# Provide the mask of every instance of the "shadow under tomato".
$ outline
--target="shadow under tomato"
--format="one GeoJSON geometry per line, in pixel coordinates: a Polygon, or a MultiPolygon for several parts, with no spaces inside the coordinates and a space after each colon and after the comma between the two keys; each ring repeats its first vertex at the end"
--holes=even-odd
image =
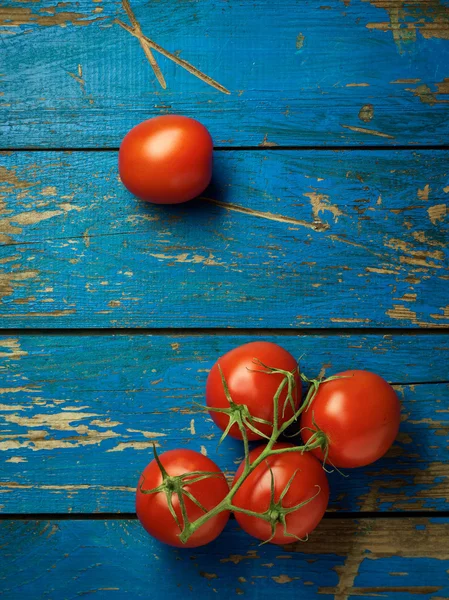
{"type": "Polygon", "coordinates": [[[139,200],[139,206],[142,211],[153,214],[156,209],[162,218],[163,214],[169,218],[178,217],[184,219],[190,216],[196,219],[200,216],[210,217],[212,215],[216,215],[226,209],[213,202],[226,202],[228,195],[228,191],[232,183],[232,173],[227,173],[222,164],[214,170],[211,181],[207,188],[197,197],[187,202],[178,204],[154,204],[139,200]]]}
{"type": "MultiPolygon", "coordinates": [[[[254,560],[260,560],[258,541],[244,534],[232,516],[225,529],[217,539],[207,545],[196,548],[175,548],[159,543],[157,549],[153,546],[157,555],[173,585],[180,588],[191,587],[203,597],[212,597],[212,593],[223,592],[223,583],[234,591],[243,579],[249,580],[254,567],[254,560]]],[[[264,553],[270,554],[279,553],[279,547],[265,546],[264,553]]]]}
{"type": "MultiPolygon", "coordinates": [[[[181,590],[191,591],[201,598],[224,598],[230,596],[248,594],[252,597],[266,598],[279,593],[279,584],[289,583],[289,593],[294,597],[310,600],[317,597],[319,587],[324,586],[330,587],[338,585],[338,576],[335,568],[343,565],[348,548],[338,556],[333,545],[329,548],[328,537],[329,524],[319,526],[307,543],[297,543],[286,546],[267,544],[263,545],[240,529],[235,520],[231,518],[224,531],[214,542],[202,547],[190,549],[180,549],[157,544],[151,545],[163,573],[169,597],[171,589],[178,589],[181,597],[181,590]]],[[[338,523],[331,522],[331,531],[338,530],[338,523]]],[[[357,526],[355,522],[350,524],[350,528],[355,533],[357,526]]],[[[338,544],[338,535],[331,538],[338,544]]]]}

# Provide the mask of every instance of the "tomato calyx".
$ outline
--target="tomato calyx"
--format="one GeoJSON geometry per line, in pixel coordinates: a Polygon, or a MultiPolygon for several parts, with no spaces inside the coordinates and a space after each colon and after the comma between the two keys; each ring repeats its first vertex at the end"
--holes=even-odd
{"type": "Polygon", "coordinates": [[[281,374],[285,379],[283,384],[287,383],[287,395],[282,410],[282,417],[285,417],[285,409],[289,403],[294,414],[296,414],[296,407],[294,395],[297,391],[295,378],[295,374],[299,372],[299,367],[297,366],[291,371],[281,369],[268,366],[258,359],[253,359],[254,364],[259,365],[263,369],[247,369],[251,371],[269,374],[281,374]]]}
{"type": "Polygon", "coordinates": [[[218,412],[229,415],[229,421],[218,443],[218,447],[227,436],[233,425],[237,425],[244,440],[246,437],[245,426],[254,433],[270,441],[270,437],[263,433],[256,427],[255,423],[259,423],[269,425],[273,425],[268,421],[251,415],[247,405],[235,403],[232,398],[225,377],[219,364],[218,367],[225,395],[229,404],[229,408],[225,408],[207,407],[207,411],[218,412]]]}
{"type": "Polygon", "coordinates": [[[287,515],[296,511],[306,505],[317,497],[321,490],[320,486],[315,486],[319,489],[313,496],[291,507],[285,507],[282,503],[294,480],[299,470],[295,471],[280,494],[278,502],[275,499],[275,483],[273,470],[269,467],[271,489],[270,502],[269,506],[265,512],[259,513],[235,506],[231,504],[231,510],[238,512],[264,520],[270,524],[271,530],[271,536],[259,545],[263,545],[270,542],[276,534],[277,525],[282,525],[283,529],[283,535],[286,537],[291,537],[299,541],[304,542],[308,540],[308,536],[301,538],[289,532],[288,532],[286,519],[287,515]]]}
{"type": "Polygon", "coordinates": [[[284,417],[286,405],[290,404],[293,411],[293,417],[288,421],[288,425],[295,421],[301,413],[303,409],[296,411],[294,395],[296,391],[295,373],[300,371],[298,367],[291,371],[274,368],[266,365],[256,358],[253,362],[261,366],[261,370],[253,369],[255,371],[267,374],[280,374],[284,377],[279,386],[273,399],[274,407],[273,422],[253,416],[250,411],[247,405],[235,403],[232,399],[228,385],[221,368],[220,364],[217,365],[219,371],[224,392],[230,408],[205,407],[207,412],[220,412],[229,416],[229,421],[218,443],[219,446],[229,433],[233,425],[237,425],[242,436],[245,446],[247,445],[247,436],[245,427],[257,435],[270,441],[274,435],[276,438],[285,430],[287,423],[278,428],[278,412],[279,400],[283,390],[287,385],[287,395],[282,410],[282,417],[284,417]],[[271,437],[259,430],[256,425],[258,423],[273,427],[273,433],[271,437]]]}
{"type": "MultiPolygon", "coordinates": [[[[303,451],[310,451],[319,448],[323,454],[322,464],[323,462],[323,468],[327,473],[331,473],[335,469],[344,477],[348,477],[345,474],[328,460],[330,441],[328,436],[316,423],[313,411],[312,412],[312,427],[303,428],[294,435],[298,435],[304,430],[310,431],[312,435],[303,447],[303,451]],[[326,469],[326,463],[331,465],[332,469],[326,469]]],[[[319,378],[310,379],[302,373],[300,375],[302,380],[310,385],[309,389],[304,402],[301,412],[309,410],[316,396],[321,385],[328,382],[340,379],[347,379],[353,376],[337,375],[324,378],[319,378]]]]}
{"type": "Polygon", "coordinates": [[[322,451],[323,455],[323,468],[325,468],[326,463],[328,459],[329,449],[329,439],[326,433],[321,429],[320,429],[315,420],[314,414],[312,411],[312,427],[305,427],[298,432],[301,433],[304,429],[309,431],[313,434],[305,444],[303,451],[310,451],[318,448],[322,451]]]}
{"type": "Polygon", "coordinates": [[[324,378],[319,377],[310,379],[303,373],[301,373],[300,376],[303,381],[310,386],[305,400],[301,409],[301,413],[302,412],[309,409],[318,392],[319,387],[323,384],[331,381],[341,379],[349,378],[352,376],[337,375],[324,378]]]}
{"type": "Polygon", "coordinates": [[[172,516],[181,532],[185,530],[186,526],[189,522],[184,496],[196,505],[205,513],[209,512],[193,495],[186,487],[194,484],[205,479],[222,476],[220,472],[194,471],[175,476],[172,476],[168,474],[157,453],[155,445],[153,443],[153,453],[162,477],[162,483],[158,486],[148,490],[142,488],[146,480],[142,475],[142,480],[139,486],[139,491],[143,494],[149,494],[164,493],[167,501],[167,505],[172,516]],[[183,524],[180,521],[173,505],[173,498],[174,494],[178,498],[183,524]]]}

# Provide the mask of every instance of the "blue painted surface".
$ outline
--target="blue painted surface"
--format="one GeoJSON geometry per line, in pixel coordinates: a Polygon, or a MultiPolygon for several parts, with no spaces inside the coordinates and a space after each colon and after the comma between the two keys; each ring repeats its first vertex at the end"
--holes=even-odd
{"type": "Polygon", "coordinates": [[[449,598],[447,518],[407,518],[407,511],[448,511],[448,338],[441,335],[390,335],[389,328],[448,327],[448,151],[395,151],[384,146],[447,144],[449,121],[449,0],[214,1],[130,0],[143,33],[174,55],[165,58],[152,50],[162,74],[157,82],[124,0],[62,2],[5,0],[0,8],[0,148],[104,148],[108,152],[16,152],[0,156],[0,327],[61,328],[58,335],[7,335],[0,340],[0,513],[82,512],[84,521],[0,521],[0,595],[7,600],[27,597],[57,600],[90,595],[100,598],[190,597],[315,598],[408,600],[416,595],[428,600],[449,598]],[[306,545],[285,549],[258,545],[231,522],[218,542],[193,552],[164,548],[145,534],[135,520],[90,520],[91,513],[133,511],[134,485],[155,440],[162,450],[182,445],[206,452],[231,474],[243,456],[239,443],[228,440],[216,451],[216,430],[207,416],[196,413],[191,400],[202,401],[207,371],[218,355],[252,336],[210,332],[209,327],[248,327],[259,337],[272,327],[271,337],[299,356],[308,375],[357,367],[373,369],[395,383],[404,408],[400,435],[388,456],[371,467],[352,472],[349,480],[331,473],[331,510],[353,511],[357,519],[326,518],[306,545]],[[124,191],[117,178],[116,149],[126,131],[145,118],[171,112],[192,115],[210,128],[216,146],[236,147],[232,152],[216,152],[214,181],[202,200],[177,208],[145,207],[124,191]],[[137,327],[193,329],[189,335],[63,335],[63,327],[137,327]],[[272,151],[275,145],[314,147],[381,145],[377,151],[272,151]],[[386,335],[328,335],[325,328],[383,327],[386,335]],[[227,88],[221,91],[181,67],[180,57],[227,88]],[[275,329],[324,328],[319,336],[280,335],[275,329]],[[398,519],[366,519],[367,512],[404,512],[398,519]],[[261,145],[266,149],[251,152],[237,147],[261,145]]]}
{"type": "Polygon", "coordinates": [[[227,95],[207,85],[171,61],[155,53],[168,85],[164,91],[157,81],[137,39],[113,22],[116,17],[130,24],[121,2],[111,0],[97,4],[81,0],[56,5],[50,0],[37,3],[3,1],[0,22],[4,52],[2,83],[4,88],[1,144],[5,147],[117,147],[127,130],[145,118],[174,111],[196,117],[209,127],[217,145],[257,145],[266,142],[287,145],[405,144],[446,143],[448,134],[448,90],[447,85],[449,54],[449,2],[445,0],[404,0],[388,9],[388,2],[368,1],[314,0],[306,3],[300,0],[240,2],[217,2],[204,0],[195,2],[131,0],[131,5],[145,35],[215,79],[232,93],[227,95]],[[365,121],[359,115],[362,106],[373,105],[373,119],[365,121]],[[305,36],[302,46],[297,36],[305,36]]]}
{"type": "Polygon", "coordinates": [[[205,193],[206,199],[173,208],[140,203],[118,183],[116,153],[13,153],[1,157],[6,183],[0,186],[6,207],[0,231],[7,245],[2,251],[3,297],[0,307],[0,319],[7,327],[273,327],[448,327],[448,255],[449,195],[448,152],[424,151],[332,152],[328,151],[246,152],[216,152],[214,183],[205,193]]]}
{"type": "MultiPolygon", "coordinates": [[[[2,384],[7,402],[0,406],[0,482],[2,512],[129,512],[134,510],[134,490],[139,474],[152,458],[152,442],[159,444],[161,451],[178,447],[187,447],[205,452],[231,475],[243,457],[242,444],[228,439],[217,451],[218,431],[207,415],[199,413],[194,401],[204,403],[205,384],[208,371],[217,358],[230,349],[254,338],[240,335],[190,336],[168,335],[60,336],[25,336],[0,338],[1,366],[6,374],[2,384]]],[[[399,384],[396,388],[402,403],[403,420],[399,437],[387,457],[370,467],[348,472],[349,480],[336,473],[331,475],[331,508],[347,511],[370,511],[447,510],[449,493],[447,465],[449,384],[437,382],[445,377],[440,365],[448,364],[448,337],[441,335],[384,336],[359,334],[343,336],[272,336],[268,337],[301,358],[302,369],[312,377],[325,365],[327,375],[349,368],[368,368],[399,384]],[[434,357],[423,362],[422,356],[434,357]]]]}
{"type": "MultiPolygon", "coordinates": [[[[420,598],[431,599],[437,597],[447,597],[449,580],[448,573],[443,570],[439,561],[428,557],[409,557],[406,562],[400,557],[390,556],[385,558],[380,557],[375,560],[368,558],[364,560],[354,581],[354,588],[360,588],[373,587],[373,581],[376,581],[376,587],[390,589],[395,599],[406,600],[410,598],[410,589],[414,589],[420,598]]],[[[425,532],[415,537],[415,543],[419,544],[425,534],[425,532]]],[[[358,598],[367,597],[363,594],[358,595],[356,591],[351,597],[358,598]]],[[[422,524],[422,530],[427,529],[422,524]]]]}
{"type": "Polygon", "coordinates": [[[324,520],[307,543],[286,547],[260,546],[239,530],[231,521],[220,539],[206,547],[192,550],[179,550],[163,546],[150,538],[136,521],[96,521],[0,522],[0,538],[3,557],[8,559],[9,568],[5,569],[5,562],[0,562],[0,579],[5,599],[11,600],[29,595],[41,598],[73,599],[88,593],[104,599],[136,597],[147,598],[149,593],[170,599],[200,595],[206,598],[227,598],[242,595],[257,598],[269,598],[275,595],[282,598],[300,597],[309,600],[319,597],[331,600],[354,582],[350,596],[359,598],[373,595],[392,600],[407,598],[408,590],[414,590],[427,600],[437,597],[445,598],[449,592],[447,553],[438,559],[435,550],[443,537],[448,535],[448,520],[440,517],[430,526],[426,537],[422,537],[420,547],[413,544],[415,537],[415,520],[367,520],[361,523],[351,520],[324,520]],[[344,577],[345,556],[351,551],[351,577],[344,577]],[[383,554],[388,546],[389,557],[383,554]]]}
{"type": "Polygon", "coordinates": [[[221,538],[202,549],[180,550],[163,546],[148,536],[137,521],[81,522],[58,522],[52,536],[53,523],[0,523],[0,540],[7,543],[2,552],[6,554],[13,569],[6,573],[0,566],[0,577],[4,577],[2,584],[8,600],[28,594],[40,597],[50,594],[58,598],[77,598],[77,594],[90,592],[101,598],[127,597],[131,595],[147,599],[151,589],[166,598],[178,598],[182,595],[224,598],[230,594],[237,595],[237,589],[266,597],[271,593],[280,593],[282,585],[271,578],[282,576],[301,578],[290,583],[290,593],[301,590],[305,598],[314,598],[319,585],[335,586],[339,580],[333,567],[344,564],[344,557],[330,554],[319,557],[313,554],[292,554],[290,560],[276,559],[277,555],[289,555],[281,547],[260,546],[238,530],[234,521],[230,523],[221,538]],[[13,558],[28,556],[30,551],[35,558],[32,571],[22,568],[13,558]],[[312,581],[312,586],[304,585],[304,581],[312,581]],[[14,538],[16,542],[15,547],[10,543],[14,538]],[[67,554],[66,558],[61,558],[61,554],[67,554]],[[275,562],[272,567],[264,566],[275,562]],[[50,569],[55,562],[55,570],[50,569]]]}

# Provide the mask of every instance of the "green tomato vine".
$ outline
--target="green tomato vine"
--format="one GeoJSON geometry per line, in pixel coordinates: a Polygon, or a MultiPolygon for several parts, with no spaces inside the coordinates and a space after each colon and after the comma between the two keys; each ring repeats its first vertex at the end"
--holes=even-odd
{"type": "Polygon", "coordinates": [[[170,476],[165,469],[153,446],[154,456],[162,476],[162,484],[150,490],[143,489],[144,481],[139,486],[140,492],[144,494],[165,493],[169,510],[180,530],[179,539],[184,544],[202,526],[210,519],[224,511],[238,512],[261,519],[269,523],[271,527],[271,537],[262,543],[268,543],[274,537],[277,525],[281,524],[285,536],[305,541],[288,532],[286,520],[287,515],[299,509],[313,500],[321,491],[318,485],[316,495],[293,507],[283,507],[283,500],[298,472],[294,473],[276,501],[275,496],[274,474],[271,469],[271,495],[269,507],[266,511],[259,513],[236,506],[233,502],[233,498],[247,477],[268,457],[290,452],[306,452],[320,447],[324,455],[323,469],[326,462],[328,451],[328,441],[326,435],[317,427],[313,430],[313,434],[306,444],[287,448],[273,449],[280,436],[311,406],[321,384],[339,377],[331,377],[324,379],[309,379],[299,371],[299,366],[290,371],[273,368],[255,360],[259,373],[282,375],[282,380],[273,398],[273,423],[252,416],[247,406],[242,404],[237,404],[232,400],[227,383],[221,369],[218,365],[223,387],[230,408],[215,408],[200,406],[205,412],[214,411],[229,415],[229,422],[218,443],[219,446],[234,425],[238,427],[242,437],[245,455],[243,472],[222,501],[211,510],[206,510],[186,487],[204,479],[223,476],[221,472],[194,471],[178,476],[170,476]],[[260,455],[251,463],[249,457],[250,452],[246,428],[265,439],[267,444],[260,455]],[[294,415],[288,420],[279,425],[279,405],[281,394],[287,388],[286,398],[282,410],[282,416],[288,403],[293,407],[294,415]],[[295,377],[297,373],[309,387],[304,399],[296,411],[295,396],[298,392],[295,377]],[[185,496],[205,513],[193,522],[189,520],[185,504],[185,496]],[[182,518],[181,524],[173,506],[173,494],[178,497],[182,518]],[[272,426],[272,433],[268,437],[257,428],[260,423],[272,426]]]}

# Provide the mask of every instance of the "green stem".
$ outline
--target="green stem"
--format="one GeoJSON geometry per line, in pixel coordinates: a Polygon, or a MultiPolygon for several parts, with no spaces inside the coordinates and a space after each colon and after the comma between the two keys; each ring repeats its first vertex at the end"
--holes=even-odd
{"type": "Polygon", "coordinates": [[[280,455],[286,453],[297,452],[301,453],[315,448],[306,448],[306,446],[293,446],[295,447],[283,448],[275,450],[270,450],[267,454],[267,456],[271,456],[280,455]]]}
{"type": "Polygon", "coordinates": [[[257,518],[268,521],[270,520],[270,516],[263,514],[265,513],[260,513],[239,507],[231,504],[230,506],[230,510],[248,515],[257,518]]]}
{"type": "MultiPolygon", "coordinates": [[[[292,384],[290,380],[292,373],[285,372],[284,377],[273,398],[273,425],[272,432],[261,454],[250,464],[249,459],[249,446],[244,419],[240,413],[234,420],[241,432],[244,446],[245,458],[243,471],[223,500],[215,507],[191,523],[184,517],[184,527],[179,537],[182,543],[186,542],[190,536],[209,520],[224,511],[232,511],[246,514],[270,522],[272,526],[274,535],[275,526],[268,511],[264,513],[259,513],[235,506],[232,501],[234,497],[248,476],[264,461],[270,456],[274,456],[290,452],[299,452],[303,453],[314,449],[323,447],[323,437],[318,430],[310,439],[306,445],[290,447],[273,450],[273,447],[282,433],[296,421],[303,411],[309,408],[322,382],[318,380],[310,380],[301,375],[302,379],[308,382],[310,386],[305,398],[299,408],[289,420],[285,422],[279,427],[279,403],[280,397],[286,385],[288,386],[287,402],[292,392],[292,384]]],[[[219,369],[225,394],[231,408],[236,406],[232,400],[228,387],[220,367],[219,369]]],[[[282,515],[285,530],[285,517],[289,510],[284,508],[282,515]]],[[[283,497],[288,490],[284,490],[279,502],[281,503],[283,497]]],[[[264,365],[268,372],[275,372],[264,365]]],[[[274,497],[270,503],[274,504],[274,497]]],[[[307,501],[312,500],[315,496],[307,501]]]]}

